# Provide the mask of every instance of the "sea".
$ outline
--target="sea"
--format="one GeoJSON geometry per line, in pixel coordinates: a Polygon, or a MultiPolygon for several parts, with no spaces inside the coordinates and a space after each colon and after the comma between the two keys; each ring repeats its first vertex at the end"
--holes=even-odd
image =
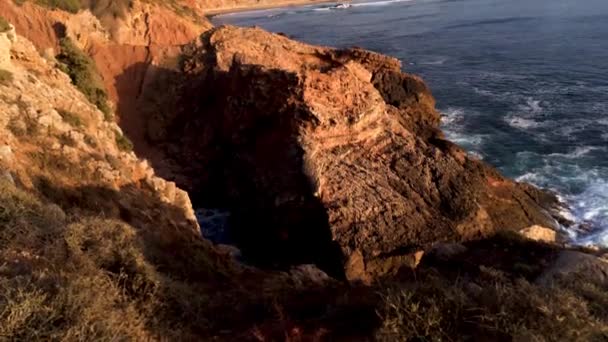
{"type": "Polygon", "coordinates": [[[294,39],[314,44],[344,48],[356,46],[397,57],[402,61],[404,71],[422,76],[431,88],[443,117],[442,127],[448,138],[463,147],[470,153],[497,167],[506,176],[555,191],[569,208],[562,213],[576,224],[565,228],[573,243],[608,247],[608,0],[389,0],[385,1],[353,1],[349,8],[336,8],[334,3],[236,13],[213,17],[214,25],[258,26],[270,31],[283,33],[294,39]]]}

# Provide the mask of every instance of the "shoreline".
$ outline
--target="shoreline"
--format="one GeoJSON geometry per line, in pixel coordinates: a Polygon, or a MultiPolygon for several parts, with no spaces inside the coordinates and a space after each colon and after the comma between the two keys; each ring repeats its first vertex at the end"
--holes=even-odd
{"type": "Polygon", "coordinates": [[[336,0],[289,0],[278,2],[265,4],[245,5],[244,6],[226,7],[206,10],[205,18],[211,19],[216,16],[229,14],[233,13],[237,13],[278,8],[302,7],[302,6],[319,4],[326,3],[330,3],[339,2],[336,0]]]}

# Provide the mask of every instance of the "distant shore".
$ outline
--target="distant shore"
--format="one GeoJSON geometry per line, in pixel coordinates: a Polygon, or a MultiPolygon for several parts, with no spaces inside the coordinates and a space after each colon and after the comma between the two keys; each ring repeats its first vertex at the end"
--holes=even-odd
{"type": "Polygon", "coordinates": [[[226,7],[212,9],[206,10],[206,17],[211,18],[215,16],[233,13],[252,11],[270,9],[274,8],[295,7],[318,4],[323,3],[327,3],[338,2],[335,0],[288,0],[286,1],[282,1],[270,3],[253,4],[249,5],[226,7]]]}

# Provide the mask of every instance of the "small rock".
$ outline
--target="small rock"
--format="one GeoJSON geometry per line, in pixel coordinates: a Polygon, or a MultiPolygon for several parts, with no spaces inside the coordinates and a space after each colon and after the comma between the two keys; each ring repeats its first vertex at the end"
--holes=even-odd
{"type": "Polygon", "coordinates": [[[523,236],[529,239],[543,242],[552,243],[556,241],[556,232],[552,229],[548,228],[538,225],[535,225],[522,229],[519,233],[523,236]]]}
{"type": "Polygon", "coordinates": [[[364,258],[362,254],[358,249],[350,255],[346,263],[345,268],[345,274],[347,279],[351,282],[360,282],[367,285],[371,284],[371,280],[370,276],[366,272],[365,267],[365,263],[364,258]]]}
{"type": "Polygon", "coordinates": [[[51,48],[48,48],[43,51],[42,57],[46,60],[53,63],[56,62],[56,55],[54,50],[51,46],[51,48]]]}
{"type": "Polygon", "coordinates": [[[13,178],[11,174],[8,170],[3,170],[5,171],[0,171],[0,180],[5,181],[6,181],[9,183],[14,185],[15,183],[13,178]]]}
{"type": "Polygon", "coordinates": [[[456,256],[461,254],[467,251],[467,248],[463,245],[459,243],[439,243],[434,245],[429,253],[435,257],[441,260],[446,261],[451,259],[456,256]]]}
{"type": "Polygon", "coordinates": [[[2,145],[4,146],[0,146],[0,162],[2,162],[7,164],[11,162],[13,158],[13,152],[10,146],[6,145],[2,145]]]}
{"type": "Polygon", "coordinates": [[[325,272],[321,270],[315,265],[306,264],[308,265],[299,265],[294,267],[290,270],[289,274],[291,278],[294,282],[297,287],[309,288],[309,284],[319,285],[323,285],[333,280],[325,272]]]}
{"type": "Polygon", "coordinates": [[[576,281],[584,280],[597,282],[604,285],[608,285],[608,261],[602,258],[586,253],[574,251],[562,251],[553,264],[546,269],[537,280],[537,283],[544,286],[551,286],[557,279],[576,281]]]}
{"type": "Polygon", "coordinates": [[[240,249],[232,245],[222,244],[217,244],[219,245],[215,245],[216,250],[221,254],[223,254],[231,257],[232,258],[237,259],[241,257],[242,253],[240,249]]]}

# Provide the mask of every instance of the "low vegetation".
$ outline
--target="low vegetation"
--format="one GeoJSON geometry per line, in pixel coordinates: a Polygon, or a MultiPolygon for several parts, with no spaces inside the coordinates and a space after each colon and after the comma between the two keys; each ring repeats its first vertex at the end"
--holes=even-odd
{"type": "Polygon", "coordinates": [[[123,18],[128,10],[132,6],[133,0],[81,0],[83,7],[90,9],[93,14],[99,18],[109,17],[114,18],[123,18]]]}
{"type": "Polygon", "coordinates": [[[379,311],[383,323],[377,334],[377,339],[383,341],[460,341],[464,340],[513,341],[605,341],[608,337],[608,316],[604,310],[596,311],[597,306],[608,304],[607,286],[587,281],[583,281],[556,288],[549,288],[538,286],[522,278],[510,279],[501,272],[493,269],[486,269],[484,274],[473,281],[462,279],[451,280],[429,271],[417,275],[421,278],[413,282],[398,284],[383,291],[383,308],[379,311]],[[583,296],[582,288],[588,288],[594,296],[583,296]]]}
{"type": "Polygon", "coordinates": [[[116,144],[121,151],[128,152],[132,151],[134,146],[130,139],[129,139],[125,136],[119,132],[115,132],[115,140],[116,144]]]}
{"type": "Polygon", "coordinates": [[[0,85],[6,85],[10,84],[13,80],[13,75],[10,71],[2,69],[0,69],[0,85]]]}
{"type": "Polygon", "coordinates": [[[81,118],[76,114],[67,110],[59,109],[57,111],[65,122],[69,124],[74,127],[79,127],[83,126],[83,123],[81,118]]]}
{"type": "Polygon", "coordinates": [[[9,23],[4,17],[0,16],[0,33],[2,33],[7,31],[10,29],[10,25],[9,23]]]}
{"type": "Polygon", "coordinates": [[[56,9],[66,11],[72,13],[77,13],[81,8],[81,4],[80,0],[34,0],[38,5],[46,7],[52,9],[56,9]]]}
{"type": "MultiPolygon", "coordinates": [[[[107,24],[109,23],[106,19],[124,18],[126,14],[133,4],[133,0],[32,0],[38,5],[52,9],[61,10],[72,13],[76,13],[83,9],[88,9],[103,22],[107,24]]],[[[192,9],[179,3],[177,0],[143,0],[143,2],[153,3],[170,8],[176,13],[182,16],[186,16],[196,20],[201,20],[192,9]]],[[[16,4],[21,5],[28,0],[13,0],[16,4]]]]}
{"type": "MultiPolygon", "coordinates": [[[[187,250],[174,246],[165,252],[137,228],[119,219],[101,215],[119,199],[129,201],[127,195],[92,189],[59,190],[47,185],[45,198],[19,189],[0,179],[0,336],[9,340],[241,340],[249,341],[280,340],[352,340],[407,341],[605,341],[608,337],[608,292],[605,285],[583,280],[553,288],[544,288],[504,270],[480,266],[478,275],[453,276],[440,267],[423,266],[414,277],[381,283],[369,288],[335,288],[319,289],[301,293],[278,282],[264,284],[262,279],[246,281],[209,279],[205,272],[211,272],[221,278],[222,270],[211,264],[200,248],[193,245],[187,250]],[[214,283],[223,290],[211,290],[208,286],[214,283]],[[257,287],[265,291],[244,290],[257,287]]],[[[161,226],[152,230],[162,234],[161,226]]],[[[142,203],[144,197],[131,199],[142,203]]]]}
{"type": "MultiPolygon", "coordinates": [[[[143,310],[144,303],[140,303],[129,295],[130,286],[140,286],[144,274],[153,271],[142,261],[141,252],[136,251],[133,229],[119,222],[97,218],[69,218],[58,206],[46,204],[32,195],[17,189],[5,182],[0,181],[0,267],[0,336],[12,340],[122,340],[126,339],[143,340],[151,338],[144,330],[144,320],[139,309],[143,310]]],[[[150,273],[147,280],[154,276],[150,273]]]]}
{"type": "Polygon", "coordinates": [[[95,105],[104,113],[106,120],[112,119],[112,111],[108,104],[108,96],[101,80],[101,78],[93,60],[76,46],[67,36],[60,41],[61,52],[57,57],[58,62],[60,62],[60,67],[65,73],[69,75],[74,85],[86,96],[89,101],[95,105]]]}

